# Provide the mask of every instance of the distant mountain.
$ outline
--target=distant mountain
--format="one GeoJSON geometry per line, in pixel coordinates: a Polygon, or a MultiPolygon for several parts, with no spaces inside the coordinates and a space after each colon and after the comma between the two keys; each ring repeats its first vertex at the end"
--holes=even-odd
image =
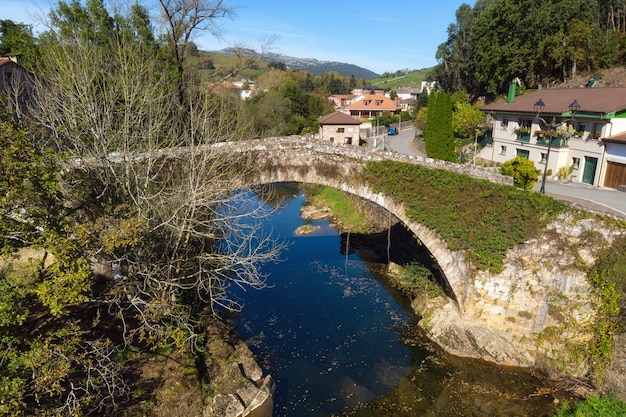
{"type": "Polygon", "coordinates": [[[345,63],[326,61],[322,61],[312,58],[300,58],[274,53],[268,53],[262,56],[254,50],[242,48],[226,48],[215,52],[231,55],[240,55],[248,57],[260,59],[266,62],[276,62],[285,64],[290,69],[307,71],[315,75],[319,75],[325,72],[335,71],[343,76],[350,76],[354,75],[357,79],[372,79],[379,78],[380,75],[374,72],[356,65],[345,63]]]}

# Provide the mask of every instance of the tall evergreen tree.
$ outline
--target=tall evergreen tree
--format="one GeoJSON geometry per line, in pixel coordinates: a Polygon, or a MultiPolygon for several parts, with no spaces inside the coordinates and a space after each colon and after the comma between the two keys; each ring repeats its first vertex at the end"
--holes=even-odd
{"type": "Polygon", "coordinates": [[[425,145],[427,156],[431,158],[454,162],[456,159],[454,149],[455,142],[452,125],[452,108],[450,95],[442,91],[438,91],[431,94],[429,100],[425,132],[425,145]]]}

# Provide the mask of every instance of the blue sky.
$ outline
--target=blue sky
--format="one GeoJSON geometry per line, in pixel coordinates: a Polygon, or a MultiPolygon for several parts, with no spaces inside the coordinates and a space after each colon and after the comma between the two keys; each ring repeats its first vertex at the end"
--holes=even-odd
{"type": "MultiPolygon", "coordinates": [[[[217,50],[232,46],[245,46],[258,50],[261,42],[269,37],[277,37],[272,52],[299,57],[314,58],[326,61],[337,61],[358,65],[378,73],[395,71],[399,69],[420,69],[436,65],[435,55],[438,45],[446,40],[448,24],[455,22],[455,12],[461,4],[466,3],[473,5],[473,1],[451,0],[397,0],[392,2],[367,0],[318,0],[314,1],[290,0],[227,0],[228,4],[236,6],[236,14],[233,20],[225,19],[220,22],[222,38],[218,40],[207,33],[198,36],[195,40],[201,50],[217,50]]],[[[37,33],[37,15],[45,14],[54,2],[46,0],[0,0],[0,18],[33,25],[37,33]]],[[[158,14],[157,1],[141,3],[154,5],[153,14],[158,14]]]]}

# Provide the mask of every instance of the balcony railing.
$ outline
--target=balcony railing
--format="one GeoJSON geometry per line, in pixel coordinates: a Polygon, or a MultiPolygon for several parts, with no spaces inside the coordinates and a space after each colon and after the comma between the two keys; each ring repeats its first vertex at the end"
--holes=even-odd
{"type": "Polygon", "coordinates": [[[517,141],[524,142],[530,142],[530,137],[531,137],[530,133],[522,133],[518,132],[516,138],[517,141]]]}
{"type": "Polygon", "coordinates": [[[550,140],[551,142],[551,146],[554,147],[568,147],[569,137],[559,135],[557,136],[548,137],[544,136],[541,136],[537,138],[537,144],[540,145],[548,145],[550,140]]]}

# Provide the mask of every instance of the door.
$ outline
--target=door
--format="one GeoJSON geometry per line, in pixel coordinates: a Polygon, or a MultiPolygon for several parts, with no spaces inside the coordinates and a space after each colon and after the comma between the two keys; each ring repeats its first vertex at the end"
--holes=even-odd
{"type": "Polygon", "coordinates": [[[585,164],[582,178],[582,182],[593,185],[594,180],[597,166],[598,159],[593,157],[589,157],[585,156],[585,164]]]}
{"type": "Polygon", "coordinates": [[[618,189],[620,185],[626,184],[626,165],[613,162],[609,161],[607,164],[607,168],[605,176],[604,186],[609,188],[618,189]]]}

